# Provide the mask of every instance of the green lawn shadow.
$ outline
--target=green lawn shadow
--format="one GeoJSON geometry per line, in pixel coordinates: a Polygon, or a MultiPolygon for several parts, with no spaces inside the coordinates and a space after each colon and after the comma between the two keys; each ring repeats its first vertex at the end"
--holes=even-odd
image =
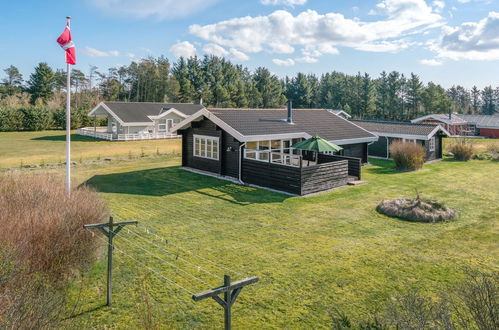
{"type": "MultiPolygon", "coordinates": [[[[106,141],[106,140],[94,138],[94,137],[85,136],[77,134],[71,134],[71,141],[80,142],[102,142],[106,141]]],[[[66,135],[64,134],[60,134],[62,135],[55,135],[45,136],[33,138],[30,140],[51,141],[65,141],[66,139],[66,135]]]]}
{"type": "Polygon", "coordinates": [[[376,174],[397,174],[402,172],[397,170],[396,170],[394,162],[391,160],[380,159],[374,158],[369,158],[369,163],[374,166],[371,166],[364,168],[367,171],[376,174]]]}
{"type": "Polygon", "coordinates": [[[195,192],[199,194],[223,200],[232,203],[240,205],[248,205],[258,203],[270,203],[281,202],[290,197],[290,196],[257,188],[240,185],[227,181],[207,176],[186,171],[177,166],[158,168],[121,173],[117,173],[102,175],[95,175],[84,183],[100,192],[107,193],[115,193],[130,194],[152,196],[163,196],[187,192],[195,192]]]}

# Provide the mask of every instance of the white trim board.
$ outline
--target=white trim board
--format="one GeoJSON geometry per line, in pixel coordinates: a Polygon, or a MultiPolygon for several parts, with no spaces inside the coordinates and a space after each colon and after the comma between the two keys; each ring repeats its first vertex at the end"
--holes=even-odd
{"type": "Polygon", "coordinates": [[[146,116],[152,120],[155,120],[160,119],[165,116],[171,113],[177,114],[179,116],[185,119],[185,118],[189,117],[189,116],[185,114],[174,108],[172,108],[164,112],[159,115],[153,116],[146,116]]]}
{"type": "Polygon", "coordinates": [[[123,126],[126,126],[124,122],[103,102],[100,102],[99,104],[90,111],[88,115],[91,116],[98,108],[102,106],[107,112],[123,126]]]}

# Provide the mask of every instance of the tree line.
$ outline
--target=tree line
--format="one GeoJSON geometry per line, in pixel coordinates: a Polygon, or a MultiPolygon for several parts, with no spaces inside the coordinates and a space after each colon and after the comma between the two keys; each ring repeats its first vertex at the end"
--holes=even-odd
{"type": "MultiPolygon", "coordinates": [[[[91,119],[86,116],[89,110],[101,100],[136,102],[201,102],[208,107],[269,108],[282,107],[287,100],[292,100],[294,108],[319,108],[342,109],[350,113],[354,118],[405,121],[425,114],[453,112],[471,114],[493,114],[499,111],[499,88],[490,86],[480,89],[475,86],[470,89],[457,85],[447,89],[433,82],[424,83],[414,72],[407,76],[396,71],[388,72],[383,71],[378,77],[371,77],[368,73],[351,75],[334,71],[319,75],[299,73],[294,76],[280,78],[262,66],[252,71],[241,65],[232,63],[224,58],[213,56],[182,58],[172,63],[166,58],[162,56],[155,58],[151,57],[103,71],[92,65],[86,73],[74,68],[71,77],[71,87],[73,112],[72,127],[91,125],[91,119]]],[[[5,75],[0,86],[0,130],[36,130],[52,128],[64,128],[65,122],[64,102],[66,85],[66,72],[59,69],[55,70],[45,63],[39,63],[26,81],[15,66],[10,66],[4,70],[5,75]]]]}

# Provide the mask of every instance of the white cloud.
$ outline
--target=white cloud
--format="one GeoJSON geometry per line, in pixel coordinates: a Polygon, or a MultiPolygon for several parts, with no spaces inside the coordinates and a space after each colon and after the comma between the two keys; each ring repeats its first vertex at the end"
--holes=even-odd
{"type": "Polygon", "coordinates": [[[247,53],[255,53],[265,51],[270,53],[291,54],[295,52],[297,48],[301,49],[304,56],[316,57],[326,54],[337,54],[339,46],[352,48],[364,51],[391,52],[406,48],[412,44],[404,38],[418,30],[435,28],[443,18],[423,0],[383,0],[376,5],[376,15],[383,15],[384,19],[366,22],[355,19],[346,18],[343,14],[331,12],[324,14],[320,14],[313,10],[306,10],[295,16],[285,10],[278,10],[268,15],[254,17],[250,16],[235,18],[204,26],[194,25],[189,26],[190,33],[206,41],[215,43],[223,47],[231,47],[247,53]]]}
{"type": "Polygon", "coordinates": [[[133,53],[127,53],[127,55],[130,59],[134,59],[136,55],[133,53]]]}
{"type": "Polygon", "coordinates": [[[113,15],[132,17],[141,19],[149,17],[154,17],[161,20],[184,17],[200,11],[218,2],[218,0],[183,0],[181,1],[175,0],[100,0],[86,0],[89,4],[97,8],[113,15]]]}
{"type": "Polygon", "coordinates": [[[233,59],[237,61],[247,61],[251,58],[249,56],[242,52],[234,48],[230,48],[230,50],[229,50],[231,54],[233,59]]]}
{"type": "Polygon", "coordinates": [[[222,57],[227,55],[230,53],[222,47],[216,44],[210,43],[211,44],[207,44],[203,47],[203,51],[208,54],[211,55],[222,57]]]}
{"type": "Polygon", "coordinates": [[[432,6],[434,7],[435,12],[439,12],[438,13],[442,12],[442,11],[445,6],[445,2],[441,0],[436,0],[432,2],[432,6]]]}
{"type": "Polygon", "coordinates": [[[295,61],[293,59],[289,58],[284,60],[282,59],[273,59],[272,62],[279,66],[291,66],[295,65],[295,61]]]}
{"type": "Polygon", "coordinates": [[[421,64],[431,66],[438,66],[442,65],[442,62],[434,59],[423,59],[419,61],[421,64]]]}
{"type": "Polygon", "coordinates": [[[91,57],[107,57],[111,56],[116,57],[114,56],[119,56],[119,52],[115,50],[105,51],[98,50],[94,48],[88,46],[83,49],[83,53],[91,57]]]}
{"type": "Polygon", "coordinates": [[[261,0],[260,2],[264,5],[271,5],[278,6],[276,5],[290,6],[290,7],[298,5],[303,5],[307,3],[307,0],[261,0]]]}
{"type": "Polygon", "coordinates": [[[295,58],[296,62],[310,63],[314,63],[318,62],[318,59],[314,57],[308,56],[303,56],[305,57],[295,58]]]}
{"type": "Polygon", "coordinates": [[[430,45],[430,49],[436,52],[438,57],[443,58],[449,58],[455,60],[465,59],[472,60],[499,60],[499,38],[498,34],[499,28],[499,12],[489,12],[488,16],[477,22],[468,22],[456,27],[444,26],[442,35],[438,41],[430,45]]]}
{"type": "Polygon", "coordinates": [[[187,41],[182,41],[184,42],[179,42],[170,47],[170,51],[175,57],[180,58],[178,57],[183,57],[187,58],[192,57],[196,55],[196,49],[194,45],[187,41]]]}

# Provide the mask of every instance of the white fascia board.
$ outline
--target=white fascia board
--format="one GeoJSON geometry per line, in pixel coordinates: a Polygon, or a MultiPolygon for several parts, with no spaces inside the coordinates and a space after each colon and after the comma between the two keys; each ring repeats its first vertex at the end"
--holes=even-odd
{"type": "Polygon", "coordinates": [[[360,138],[347,139],[333,140],[329,140],[329,142],[339,145],[353,144],[360,143],[374,142],[378,140],[378,137],[376,136],[372,137],[360,138]]]}
{"type": "Polygon", "coordinates": [[[155,116],[147,116],[152,120],[156,120],[161,118],[171,113],[174,113],[183,118],[186,118],[190,116],[186,115],[178,110],[174,108],[172,108],[159,115],[155,116]]]}
{"type": "Polygon", "coordinates": [[[203,116],[211,121],[231,135],[238,140],[245,143],[245,138],[242,134],[217,117],[206,109],[204,108],[190,116],[185,119],[176,125],[172,127],[171,132],[176,132],[177,130],[186,128],[191,122],[203,116]]]}
{"type": "Polygon", "coordinates": [[[104,102],[100,102],[89,114],[90,117],[93,113],[93,112],[97,110],[97,108],[101,106],[115,119],[123,126],[127,126],[104,102]]]}
{"type": "Polygon", "coordinates": [[[439,130],[443,132],[446,136],[450,137],[451,135],[445,128],[440,125],[438,125],[427,137],[428,140],[436,134],[439,130]]]}
{"type": "Polygon", "coordinates": [[[374,132],[370,132],[378,136],[388,137],[395,138],[415,139],[420,140],[427,140],[428,138],[428,136],[424,135],[418,135],[404,134],[392,133],[374,132]]]}
{"type": "Polygon", "coordinates": [[[149,126],[154,124],[154,122],[150,121],[152,122],[128,122],[121,125],[123,126],[149,126]]]}
{"type": "Polygon", "coordinates": [[[256,141],[275,140],[281,140],[297,138],[303,138],[307,139],[311,137],[313,137],[312,136],[304,132],[301,132],[297,133],[288,133],[272,134],[258,135],[244,136],[244,140],[240,142],[252,142],[256,141]]]}

